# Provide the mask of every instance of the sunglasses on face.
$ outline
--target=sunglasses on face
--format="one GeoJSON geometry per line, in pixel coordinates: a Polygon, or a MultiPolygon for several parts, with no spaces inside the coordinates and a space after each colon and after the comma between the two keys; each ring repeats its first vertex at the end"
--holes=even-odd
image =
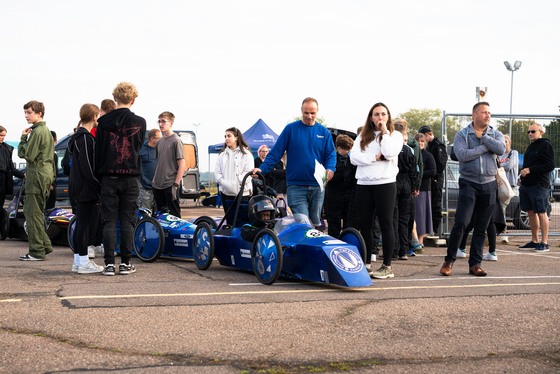
{"type": "Polygon", "coordinates": [[[536,133],[537,130],[531,130],[527,131],[527,134],[532,134],[536,133]]]}

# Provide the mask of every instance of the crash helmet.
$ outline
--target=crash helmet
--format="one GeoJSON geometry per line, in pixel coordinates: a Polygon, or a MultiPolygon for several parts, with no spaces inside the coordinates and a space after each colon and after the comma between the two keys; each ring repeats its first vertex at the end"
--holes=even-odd
{"type": "Polygon", "coordinates": [[[248,206],[248,212],[249,218],[252,224],[256,226],[264,226],[268,223],[273,221],[275,217],[275,205],[273,201],[270,197],[263,195],[253,196],[249,201],[248,206]]]}

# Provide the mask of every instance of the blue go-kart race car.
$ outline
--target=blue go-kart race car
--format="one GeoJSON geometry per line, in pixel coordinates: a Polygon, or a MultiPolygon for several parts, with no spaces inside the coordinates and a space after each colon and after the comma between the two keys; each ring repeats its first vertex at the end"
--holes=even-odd
{"type": "Polygon", "coordinates": [[[134,233],[133,244],[134,254],[143,261],[148,262],[152,262],[161,257],[193,259],[193,240],[194,232],[198,224],[203,222],[212,227],[217,228],[216,220],[207,216],[202,216],[192,220],[185,220],[177,217],[166,212],[158,212],[152,217],[147,209],[139,210],[139,219],[135,227],[134,233]]]}
{"type": "MultiPolygon", "coordinates": [[[[206,216],[202,216],[192,220],[185,220],[177,217],[166,212],[157,212],[153,217],[150,210],[145,208],[139,208],[137,212],[137,220],[134,231],[133,242],[133,255],[145,262],[153,262],[162,257],[193,259],[192,243],[193,235],[198,223],[205,222],[211,227],[218,227],[215,219],[206,216]]],[[[75,227],[75,218],[71,220],[68,231],[68,242],[73,250],[73,239],[75,227]]],[[[114,251],[118,254],[120,251],[118,248],[114,251]]],[[[120,241],[117,237],[117,248],[120,241]]]]}
{"type": "MultiPolygon", "coordinates": [[[[208,270],[215,256],[221,265],[252,272],[262,284],[271,285],[281,276],[285,278],[323,283],[346,287],[365,287],[373,285],[363,260],[365,256],[365,243],[360,233],[352,228],[345,228],[338,239],[327,235],[315,229],[306,216],[299,214],[289,215],[279,211],[270,197],[265,195],[254,196],[246,203],[242,203],[242,190],[228,209],[235,209],[232,225],[224,225],[224,220],[214,229],[206,222],[199,222],[194,232],[193,253],[195,263],[200,270],[208,270]]],[[[243,185],[250,172],[243,180],[243,185]]],[[[258,173],[263,182],[264,178],[258,173]]]]}

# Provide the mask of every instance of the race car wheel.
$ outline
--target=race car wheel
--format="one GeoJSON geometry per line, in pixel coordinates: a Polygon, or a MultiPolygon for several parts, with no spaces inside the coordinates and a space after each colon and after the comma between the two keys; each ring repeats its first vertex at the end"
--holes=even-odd
{"type": "Polygon", "coordinates": [[[366,262],[366,247],[365,242],[361,234],[356,228],[349,227],[341,231],[339,238],[340,240],[349,244],[356,246],[361,256],[364,263],[366,262]]]}
{"type": "Polygon", "coordinates": [[[193,237],[193,255],[196,266],[201,270],[207,270],[211,265],[214,255],[214,239],[212,229],[208,223],[203,221],[197,224],[193,237]]]}
{"type": "Polygon", "coordinates": [[[260,282],[266,285],[271,285],[278,279],[282,271],[283,257],[281,244],[275,232],[267,228],[265,228],[258,232],[253,242],[251,257],[252,265],[254,273],[260,282]]]}
{"type": "Polygon", "coordinates": [[[67,231],[67,237],[68,243],[72,252],[74,252],[75,234],[76,222],[77,216],[74,215],[71,219],[68,226],[67,231]]]}
{"type": "Polygon", "coordinates": [[[202,222],[204,222],[208,223],[211,228],[215,230],[217,228],[217,224],[216,221],[212,218],[208,216],[199,216],[194,222],[195,225],[197,225],[202,222]]]}
{"type": "Polygon", "coordinates": [[[160,255],[164,246],[164,233],[162,228],[158,221],[152,217],[146,216],[141,219],[137,224],[134,232],[133,247],[136,254],[143,262],[154,262],[160,255]]]}

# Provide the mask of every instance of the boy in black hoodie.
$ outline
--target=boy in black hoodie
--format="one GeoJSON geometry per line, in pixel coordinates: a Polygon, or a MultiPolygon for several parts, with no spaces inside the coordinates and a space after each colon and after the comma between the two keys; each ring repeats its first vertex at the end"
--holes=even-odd
{"type": "Polygon", "coordinates": [[[115,274],[115,258],[114,251],[116,247],[117,235],[117,221],[120,221],[120,250],[121,262],[118,273],[124,275],[133,273],[137,270],[130,262],[137,200],[139,192],[138,180],[140,173],[140,160],[139,153],[142,146],[146,129],[146,123],[145,119],[134,114],[130,109],[138,95],[136,88],[133,84],[121,81],[113,91],[113,96],[117,104],[117,109],[99,118],[96,138],[95,157],[97,174],[101,177],[101,191],[102,213],[104,225],[103,236],[105,267],[103,274],[111,276],[115,274]]]}
{"type": "Polygon", "coordinates": [[[549,193],[550,187],[549,174],[554,168],[554,151],[550,140],[542,137],[544,133],[544,128],[541,124],[535,123],[530,125],[527,133],[531,143],[528,147],[524,155],[523,167],[520,173],[520,178],[521,184],[519,193],[521,209],[527,212],[529,217],[532,237],[531,242],[519,247],[523,250],[533,250],[536,252],[549,252],[548,237],[549,222],[547,213],[549,193]],[[541,230],[541,242],[538,234],[539,226],[541,230]]]}

